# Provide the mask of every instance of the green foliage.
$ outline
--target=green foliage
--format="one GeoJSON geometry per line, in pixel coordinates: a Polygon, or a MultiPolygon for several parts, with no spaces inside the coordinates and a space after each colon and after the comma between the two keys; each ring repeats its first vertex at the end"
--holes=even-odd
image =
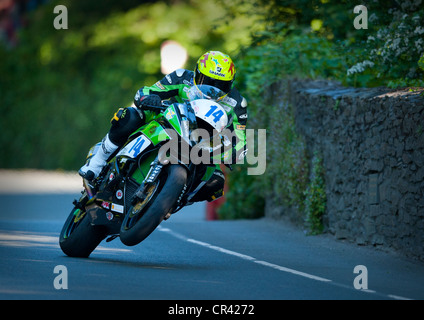
{"type": "Polygon", "coordinates": [[[307,228],[310,234],[314,235],[322,233],[324,228],[322,219],[325,213],[326,205],[326,197],[324,176],[324,172],[321,158],[315,153],[312,159],[311,177],[308,185],[304,193],[305,195],[305,212],[306,218],[305,220],[307,228]]]}
{"type": "MultiPolygon", "coordinates": [[[[281,49],[279,56],[287,61],[293,58],[295,64],[281,72],[293,75],[293,69],[304,77],[321,77],[339,80],[346,85],[362,87],[387,86],[393,87],[402,86],[423,86],[424,73],[418,62],[424,51],[424,8],[419,1],[379,1],[367,0],[360,2],[348,0],[339,1],[327,0],[300,1],[277,0],[233,0],[231,6],[249,3],[257,9],[258,21],[265,23],[265,30],[255,33],[254,42],[250,49],[259,54],[262,51],[271,55],[279,48],[281,49]],[[365,5],[368,9],[368,29],[355,29],[352,24],[356,16],[352,9],[359,4],[365,5]],[[324,46],[315,50],[314,42],[324,46]],[[298,55],[302,61],[298,63],[295,59],[298,55]],[[304,39],[306,48],[302,48],[304,39]],[[314,62],[321,64],[314,67],[314,62]]],[[[276,59],[277,65],[288,66],[276,59]]],[[[275,71],[269,75],[272,82],[275,71]]]]}
{"type": "Polygon", "coordinates": [[[419,68],[419,60],[424,52],[424,28],[423,24],[424,18],[424,8],[416,1],[401,2],[397,2],[389,6],[377,7],[371,3],[369,10],[369,22],[370,28],[366,38],[356,40],[351,46],[357,48],[357,54],[350,59],[350,66],[347,72],[350,84],[361,86],[374,86],[383,85],[391,87],[424,86],[423,78],[424,74],[423,70],[419,68]]]}
{"type": "Polygon", "coordinates": [[[277,195],[280,201],[279,202],[287,207],[294,207],[301,215],[303,211],[304,193],[308,180],[308,176],[309,170],[307,160],[306,147],[302,137],[297,133],[292,112],[290,106],[285,104],[278,106],[269,106],[269,110],[274,110],[274,116],[270,118],[269,125],[270,131],[267,143],[267,150],[271,156],[267,167],[267,171],[263,178],[265,185],[266,194],[270,197],[277,195]]]}
{"type": "Polygon", "coordinates": [[[258,87],[257,82],[271,84],[279,79],[290,76],[315,79],[319,77],[330,78],[344,78],[346,65],[344,56],[338,54],[337,46],[326,39],[317,37],[310,33],[298,35],[297,34],[287,35],[285,32],[273,38],[261,45],[253,48],[247,52],[242,61],[242,67],[247,64],[246,68],[249,73],[249,77],[246,81],[247,91],[254,94],[258,87]]]}
{"type": "Polygon", "coordinates": [[[423,53],[419,61],[418,60],[418,65],[424,72],[424,53],[423,53]]]}

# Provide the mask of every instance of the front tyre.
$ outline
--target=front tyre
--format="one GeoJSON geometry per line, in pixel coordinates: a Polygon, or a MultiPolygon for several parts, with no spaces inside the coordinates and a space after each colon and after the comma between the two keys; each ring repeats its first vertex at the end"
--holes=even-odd
{"type": "Polygon", "coordinates": [[[151,234],[162,221],[167,213],[173,209],[185,186],[187,179],[187,170],[180,165],[171,165],[167,167],[168,175],[162,175],[158,178],[157,183],[149,188],[147,197],[148,201],[144,200],[142,203],[138,203],[129,209],[121,226],[120,234],[120,238],[123,244],[130,246],[138,244],[151,234]],[[136,214],[132,214],[135,210],[136,214]]]}

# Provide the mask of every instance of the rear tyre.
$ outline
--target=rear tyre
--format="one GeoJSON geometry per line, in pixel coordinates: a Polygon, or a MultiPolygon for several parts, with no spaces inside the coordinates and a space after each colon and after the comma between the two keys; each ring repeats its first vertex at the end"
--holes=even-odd
{"type": "Polygon", "coordinates": [[[71,257],[78,257],[87,258],[107,235],[105,228],[98,226],[93,226],[86,212],[74,206],[61,231],[59,241],[60,247],[65,254],[71,257]]]}
{"type": "Polygon", "coordinates": [[[180,165],[171,165],[167,167],[168,173],[167,175],[164,174],[159,177],[156,183],[149,188],[147,196],[148,201],[140,202],[129,208],[128,212],[121,226],[120,237],[122,243],[128,246],[132,246],[138,244],[151,234],[162,221],[168,212],[172,211],[185,186],[187,179],[187,170],[180,165]]]}

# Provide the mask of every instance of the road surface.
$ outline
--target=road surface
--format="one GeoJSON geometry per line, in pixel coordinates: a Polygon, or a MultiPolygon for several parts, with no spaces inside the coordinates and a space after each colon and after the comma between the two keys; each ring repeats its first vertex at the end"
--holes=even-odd
{"type": "Polygon", "coordinates": [[[64,177],[60,174],[41,176],[33,172],[27,172],[18,177],[0,170],[0,299],[129,299],[152,300],[311,300],[320,299],[331,300],[348,299],[357,300],[424,299],[424,264],[397,255],[334,240],[331,235],[307,236],[300,230],[284,223],[266,219],[226,221],[205,221],[204,204],[195,204],[184,209],[165,221],[142,243],[133,247],[126,247],[117,238],[110,243],[102,242],[88,259],[70,258],[63,254],[58,244],[58,238],[62,225],[72,206],[71,201],[79,195],[79,179],[73,175],[64,177]],[[14,177],[26,186],[20,188],[18,182],[12,183],[14,177]],[[57,191],[57,185],[69,186],[57,191]]]}

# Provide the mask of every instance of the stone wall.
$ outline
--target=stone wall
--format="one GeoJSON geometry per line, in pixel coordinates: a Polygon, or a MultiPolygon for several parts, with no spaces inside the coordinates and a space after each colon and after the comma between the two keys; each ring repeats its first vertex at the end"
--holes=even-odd
{"type": "Polygon", "coordinates": [[[288,102],[294,107],[296,128],[304,137],[310,154],[317,150],[322,154],[325,174],[327,201],[327,211],[324,221],[327,230],[339,239],[346,239],[361,245],[373,245],[394,249],[404,255],[424,260],[424,101],[423,88],[417,91],[403,90],[396,91],[385,88],[360,89],[343,87],[333,83],[318,81],[299,81],[293,80],[289,84],[288,102]]]}

